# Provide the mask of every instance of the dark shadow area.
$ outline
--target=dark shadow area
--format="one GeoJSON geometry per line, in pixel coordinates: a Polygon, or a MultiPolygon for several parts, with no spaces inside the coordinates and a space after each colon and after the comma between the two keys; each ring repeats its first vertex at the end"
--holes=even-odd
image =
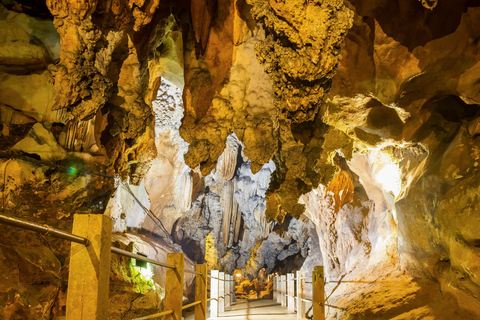
{"type": "Polygon", "coordinates": [[[480,6],[480,0],[438,1],[438,5],[432,11],[422,6],[421,1],[415,0],[379,1],[373,5],[371,1],[353,0],[351,2],[359,15],[374,18],[379,24],[385,33],[406,47],[411,51],[418,46],[423,46],[430,41],[436,39],[441,38],[452,33],[456,30],[460,23],[463,13],[467,12],[469,7],[476,7],[480,6]]]}

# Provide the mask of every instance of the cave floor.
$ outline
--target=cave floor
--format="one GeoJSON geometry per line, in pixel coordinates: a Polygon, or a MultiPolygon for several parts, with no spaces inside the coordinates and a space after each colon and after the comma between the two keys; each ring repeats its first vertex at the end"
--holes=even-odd
{"type": "MultiPolygon", "coordinates": [[[[286,307],[282,307],[280,304],[273,300],[258,300],[254,299],[242,300],[238,299],[230,308],[226,308],[225,312],[221,313],[218,318],[209,318],[207,319],[228,320],[272,320],[272,318],[276,320],[292,320],[297,319],[296,313],[289,312],[286,307]]],[[[185,320],[194,320],[194,315],[190,315],[185,318],[185,320]]]]}

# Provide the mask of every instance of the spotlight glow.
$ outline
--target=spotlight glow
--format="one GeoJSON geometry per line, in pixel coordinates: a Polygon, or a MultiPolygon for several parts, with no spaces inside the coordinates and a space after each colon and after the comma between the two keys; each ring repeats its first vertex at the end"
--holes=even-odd
{"type": "Polygon", "coordinates": [[[379,170],[375,175],[378,182],[382,184],[384,190],[392,192],[396,198],[398,196],[401,190],[401,172],[398,165],[392,163],[388,163],[379,170]]]}
{"type": "Polygon", "coordinates": [[[152,278],[154,274],[152,268],[152,267],[148,262],[146,268],[137,268],[137,269],[142,276],[148,281],[148,280],[152,280],[152,278]]]}

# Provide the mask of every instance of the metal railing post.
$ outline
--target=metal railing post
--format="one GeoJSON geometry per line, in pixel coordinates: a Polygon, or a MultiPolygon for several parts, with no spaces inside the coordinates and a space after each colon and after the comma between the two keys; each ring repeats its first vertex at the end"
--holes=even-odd
{"type": "Polygon", "coordinates": [[[295,300],[294,295],[294,285],[295,287],[294,279],[294,275],[293,273],[289,273],[288,275],[287,273],[287,292],[288,302],[287,306],[289,311],[294,312],[295,308],[294,303],[295,300]]]}
{"type": "Polygon", "coordinates": [[[273,277],[273,299],[274,301],[277,300],[277,277],[273,277]]]}
{"type": "Polygon", "coordinates": [[[277,301],[280,305],[281,303],[281,295],[282,295],[281,293],[282,289],[281,280],[281,276],[278,276],[277,279],[277,289],[278,287],[277,292],[278,290],[277,295],[277,301]]]}
{"type": "Polygon", "coordinates": [[[211,300],[210,305],[210,318],[214,318],[218,317],[219,313],[219,271],[217,270],[211,270],[211,277],[210,296],[211,300]]]}
{"type": "Polygon", "coordinates": [[[224,272],[220,272],[219,275],[219,313],[223,313],[225,310],[225,274],[224,272]]]}
{"type": "Polygon", "coordinates": [[[195,306],[195,320],[206,320],[207,300],[207,264],[196,264],[196,271],[202,274],[200,275],[196,274],[195,285],[195,301],[200,301],[200,304],[195,306]]]}
{"type": "Polygon", "coordinates": [[[232,275],[232,305],[235,301],[235,288],[236,290],[235,286],[237,283],[237,279],[235,279],[235,275],[232,275]]]}
{"type": "Polygon", "coordinates": [[[225,300],[224,298],[225,308],[226,308],[230,306],[230,276],[227,274],[225,274],[225,300]]]}
{"type": "Polygon", "coordinates": [[[167,268],[166,273],[166,278],[164,310],[172,310],[173,312],[165,318],[167,319],[178,320],[182,319],[183,288],[184,276],[184,254],[178,253],[167,253],[167,263],[174,266],[176,268],[174,269],[167,268]]]}
{"type": "Polygon", "coordinates": [[[229,295],[230,301],[230,307],[233,303],[234,299],[234,292],[235,288],[234,281],[234,277],[233,275],[229,275],[229,279],[230,291],[229,289],[230,297],[229,295]]]}
{"type": "Polygon", "coordinates": [[[302,279],[306,276],[304,271],[298,271],[296,272],[297,284],[297,319],[303,319],[305,316],[305,305],[302,299],[306,298],[305,297],[304,288],[305,290],[305,279],[302,279]]]}
{"type": "Polygon", "coordinates": [[[325,308],[324,304],[325,294],[324,290],[325,285],[324,278],[324,270],[323,266],[315,266],[312,274],[313,290],[313,320],[325,320],[325,308]]]}
{"type": "Polygon", "coordinates": [[[108,320],[108,305],[111,249],[111,241],[112,225],[111,220],[108,216],[93,214],[74,214],[73,233],[90,241],[88,246],[73,242],[71,244],[70,260],[67,295],[66,310],[66,320],[88,320],[92,319],[103,320],[108,320]]]}

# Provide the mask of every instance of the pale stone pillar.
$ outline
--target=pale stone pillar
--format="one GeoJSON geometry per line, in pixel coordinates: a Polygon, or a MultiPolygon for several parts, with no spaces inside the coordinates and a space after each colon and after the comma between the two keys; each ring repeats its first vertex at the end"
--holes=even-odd
{"type": "Polygon", "coordinates": [[[282,275],[281,278],[281,286],[282,290],[281,295],[281,305],[284,307],[286,307],[286,288],[287,283],[286,280],[286,275],[282,275]]]}
{"type": "Polygon", "coordinates": [[[224,272],[220,272],[219,275],[219,314],[223,313],[225,310],[225,276],[224,272]]]}
{"type": "Polygon", "coordinates": [[[201,301],[201,303],[195,306],[195,320],[206,320],[207,300],[207,264],[196,264],[196,271],[200,273],[196,275],[195,284],[195,301],[201,301]]]}
{"type": "Polygon", "coordinates": [[[212,270],[211,273],[211,282],[210,293],[210,297],[212,300],[210,302],[210,317],[213,318],[217,318],[219,314],[219,271],[217,270],[212,270]]]}
{"type": "Polygon", "coordinates": [[[172,310],[174,312],[166,318],[168,319],[175,320],[182,320],[183,287],[184,279],[184,254],[178,253],[168,253],[167,258],[167,264],[175,266],[175,269],[167,268],[166,275],[165,295],[164,304],[164,311],[172,310]]]}
{"type": "Polygon", "coordinates": [[[295,287],[294,289],[295,284],[294,279],[294,275],[293,273],[289,273],[288,275],[287,273],[287,289],[288,303],[287,305],[288,309],[290,312],[294,312],[295,311],[295,307],[294,305],[295,301],[294,292],[295,287]]]}
{"type": "Polygon", "coordinates": [[[102,320],[108,320],[108,314],[109,280],[110,275],[111,251],[111,239],[112,225],[110,217],[104,215],[92,214],[75,214],[72,233],[82,237],[87,238],[91,243],[87,246],[72,242],[71,246],[66,308],[66,320],[87,320],[91,319],[102,320]]]}
{"type": "Polygon", "coordinates": [[[306,298],[305,297],[305,281],[304,276],[305,278],[305,272],[303,271],[297,271],[296,276],[297,280],[297,319],[303,319],[305,316],[305,305],[302,299],[306,298]]]}
{"type": "Polygon", "coordinates": [[[324,303],[325,297],[324,286],[325,288],[324,277],[324,270],[323,266],[315,266],[312,274],[313,290],[313,320],[325,320],[325,308],[324,303]]]}

